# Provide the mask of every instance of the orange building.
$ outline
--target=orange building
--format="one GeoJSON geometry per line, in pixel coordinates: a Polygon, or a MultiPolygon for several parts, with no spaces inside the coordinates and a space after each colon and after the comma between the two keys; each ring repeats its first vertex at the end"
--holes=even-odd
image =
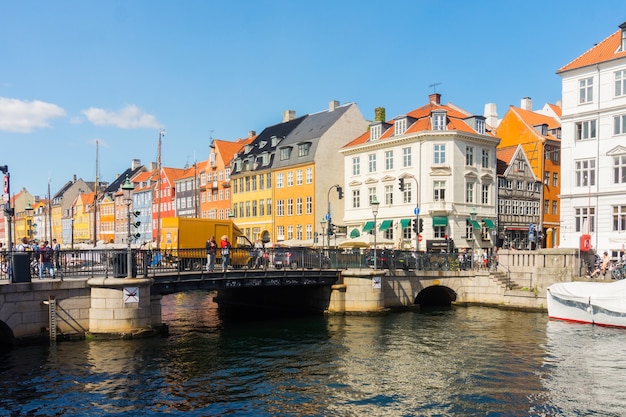
{"type": "Polygon", "coordinates": [[[541,245],[543,247],[557,247],[559,243],[559,226],[560,222],[559,199],[561,180],[560,160],[561,150],[561,124],[560,119],[561,111],[559,106],[547,104],[542,110],[532,111],[532,101],[528,98],[523,98],[520,107],[511,106],[497,128],[497,136],[501,139],[498,149],[521,145],[535,176],[543,181],[542,196],[542,203],[540,207],[540,229],[545,237],[541,245]]]}

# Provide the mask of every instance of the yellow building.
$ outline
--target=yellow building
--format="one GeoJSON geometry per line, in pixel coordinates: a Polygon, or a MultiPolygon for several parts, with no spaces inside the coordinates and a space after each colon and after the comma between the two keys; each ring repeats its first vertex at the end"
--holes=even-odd
{"type": "Polygon", "coordinates": [[[74,243],[88,243],[93,242],[93,204],[94,194],[93,192],[78,194],[75,200],[73,210],[73,233],[74,243]]]}
{"type": "Polygon", "coordinates": [[[313,242],[322,231],[320,223],[330,210],[333,223],[340,227],[343,223],[344,205],[331,190],[344,187],[343,160],[339,153],[340,148],[367,129],[367,124],[356,104],[350,103],[340,106],[338,102],[331,100],[328,110],[296,118],[294,111],[286,111],[282,123],[268,127],[240,152],[233,160],[231,177],[233,206],[236,210],[236,223],[251,239],[262,235],[265,241],[277,242],[294,240],[313,242]]]}

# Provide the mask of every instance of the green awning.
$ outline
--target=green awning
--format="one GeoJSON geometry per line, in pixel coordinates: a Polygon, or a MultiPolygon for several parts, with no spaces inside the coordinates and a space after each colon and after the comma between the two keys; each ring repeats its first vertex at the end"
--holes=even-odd
{"type": "Polygon", "coordinates": [[[359,233],[358,229],[353,229],[350,234],[350,238],[356,238],[360,236],[360,231],[359,233]]]}
{"type": "Polygon", "coordinates": [[[471,224],[474,229],[480,230],[481,228],[481,226],[479,222],[475,220],[468,218],[467,221],[471,224]]]}
{"type": "Polygon", "coordinates": [[[493,221],[490,219],[483,219],[483,221],[487,227],[488,229],[493,230],[495,229],[495,225],[493,221]]]}
{"type": "Polygon", "coordinates": [[[439,216],[434,216],[432,219],[432,226],[434,227],[443,226],[447,226],[448,224],[448,218],[445,216],[437,217],[439,216]]]}
{"type": "Polygon", "coordinates": [[[400,223],[401,225],[401,229],[404,229],[408,227],[411,223],[412,219],[401,219],[400,223]]]}
{"type": "Polygon", "coordinates": [[[362,231],[364,232],[362,233],[366,233],[373,229],[374,225],[374,221],[368,221],[364,226],[362,231]]]}
{"type": "Polygon", "coordinates": [[[393,223],[393,220],[384,220],[381,224],[379,228],[380,231],[385,231],[391,227],[393,223]]]}

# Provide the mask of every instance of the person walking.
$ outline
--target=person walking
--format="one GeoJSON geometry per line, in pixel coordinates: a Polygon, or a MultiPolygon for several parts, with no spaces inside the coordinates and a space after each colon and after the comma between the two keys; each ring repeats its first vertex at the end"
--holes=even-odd
{"type": "Polygon", "coordinates": [[[215,236],[211,236],[211,237],[206,243],[206,249],[207,259],[206,272],[214,272],[215,263],[217,248],[217,244],[215,240],[215,236]]]}
{"type": "Polygon", "coordinates": [[[56,270],[60,270],[60,244],[58,243],[56,238],[55,237],[52,241],[53,258],[54,266],[56,270]]]}
{"type": "Polygon", "coordinates": [[[225,273],[227,271],[230,260],[230,256],[231,244],[229,241],[228,236],[224,235],[223,237],[222,235],[220,246],[221,246],[222,264],[222,268],[225,273]]]}
{"type": "Polygon", "coordinates": [[[49,271],[50,276],[54,279],[55,274],[52,262],[52,248],[49,246],[47,241],[41,241],[39,249],[39,279],[42,280],[45,271],[49,271]]]}

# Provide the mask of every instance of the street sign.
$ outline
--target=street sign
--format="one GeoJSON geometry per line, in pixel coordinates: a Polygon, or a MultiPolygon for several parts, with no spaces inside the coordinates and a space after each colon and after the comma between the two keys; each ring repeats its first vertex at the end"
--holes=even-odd
{"type": "Polygon", "coordinates": [[[330,213],[327,213],[325,217],[326,221],[330,221],[331,220],[331,216],[330,213]]]}
{"type": "Polygon", "coordinates": [[[421,208],[418,207],[414,208],[414,215],[416,215],[416,216],[420,214],[420,209],[421,208]]]}
{"type": "Polygon", "coordinates": [[[418,242],[422,242],[423,237],[422,236],[421,234],[418,234],[418,242]]]}

